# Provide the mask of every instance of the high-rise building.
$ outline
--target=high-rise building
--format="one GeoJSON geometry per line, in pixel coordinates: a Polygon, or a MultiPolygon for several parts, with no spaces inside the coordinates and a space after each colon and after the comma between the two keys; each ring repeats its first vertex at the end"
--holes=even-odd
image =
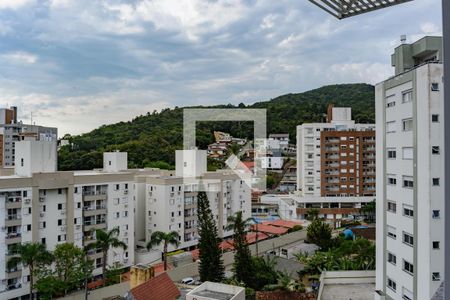
{"type": "Polygon", "coordinates": [[[403,44],[397,47],[392,57],[392,64],[395,68],[395,76],[381,83],[376,86],[376,114],[377,192],[377,263],[376,270],[377,278],[375,299],[431,299],[442,283],[444,271],[444,224],[443,220],[444,202],[444,157],[443,92],[442,37],[426,37],[411,44],[403,44]]]}
{"type": "Polygon", "coordinates": [[[362,196],[373,196],[375,192],[375,124],[356,124],[351,118],[351,108],[339,108],[329,105],[326,123],[308,123],[297,126],[297,187],[301,196],[332,197],[341,196],[345,197],[362,196]]]}
{"type": "Polygon", "coordinates": [[[47,127],[31,124],[24,124],[20,121],[18,121],[17,114],[17,107],[13,107],[0,109],[0,168],[10,168],[14,166],[15,158],[15,143],[18,141],[30,140],[45,141],[57,141],[57,128],[47,127]]]}

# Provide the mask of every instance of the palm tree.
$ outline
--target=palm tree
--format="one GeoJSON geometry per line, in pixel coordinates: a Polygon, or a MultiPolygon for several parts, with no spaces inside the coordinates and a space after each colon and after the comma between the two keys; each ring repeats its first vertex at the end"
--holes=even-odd
{"type": "Polygon", "coordinates": [[[45,244],[37,243],[25,243],[23,244],[16,244],[12,249],[12,253],[18,256],[14,256],[8,260],[7,265],[9,269],[15,268],[19,264],[29,268],[30,278],[30,282],[29,299],[33,299],[33,278],[36,268],[43,264],[50,264],[52,260],[52,254],[46,250],[45,244]]]}
{"type": "Polygon", "coordinates": [[[121,248],[126,251],[127,245],[123,242],[117,238],[120,232],[119,227],[116,227],[109,231],[106,231],[98,228],[95,232],[96,238],[96,242],[86,245],[86,250],[96,249],[100,249],[103,255],[102,264],[102,278],[106,284],[106,274],[107,260],[108,252],[110,248],[121,248]]]}
{"type": "Polygon", "coordinates": [[[164,269],[166,272],[167,268],[167,255],[168,245],[172,245],[176,247],[178,247],[179,243],[179,236],[177,232],[176,231],[172,231],[168,233],[163,232],[159,231],[155,231],[151,236],[151,238],[147,245],[147,249],[150,250],[153,246],[157,246],[163,242],[163,253],[164,269]]]}

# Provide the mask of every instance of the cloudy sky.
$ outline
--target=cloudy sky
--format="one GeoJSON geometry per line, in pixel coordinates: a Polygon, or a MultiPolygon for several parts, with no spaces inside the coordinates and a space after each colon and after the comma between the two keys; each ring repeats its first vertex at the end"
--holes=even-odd
{"type": "Polygon", "coordinates": [[[251,103],[287,93],[301,92],[328,84],[358,82],[376,83],[392,73],[390,58],[393,48],[398,45],[400,34],[406,34],[409,42],[426,35],[441,34],[441,0],[418,0],[389,9],[341,21],[332,18],[306,0],[108,0],[0,0],[0,107],[15,105],[19,107],[21,119],[29,122],[31,110],[35,123],[59,127],[59,134],[86,132],[100,125],[129,120],[138,115],[168,107],[204,104],[233,103],[251,103]]]}

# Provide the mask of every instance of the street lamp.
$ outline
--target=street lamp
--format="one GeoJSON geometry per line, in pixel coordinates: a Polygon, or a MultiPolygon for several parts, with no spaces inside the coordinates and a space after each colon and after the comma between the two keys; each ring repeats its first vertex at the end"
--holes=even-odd
{"type": "MultiPolygon", "coordinates": [[[[444,114],[445,118],[444,129],[445,148],[446,152],[445,158],[445,222],[445,259],[444,290],[445,299],[450,299],[450,217],[450,154],[448,149],[450,149],[450,65],[449,61],[450,55],[450,0],[442,0],[443,26],[444,70],[444,114]]],[[[413,0],[308,0],[338,19],[342,19],[384,8],[408,2],[413,0]]]]}

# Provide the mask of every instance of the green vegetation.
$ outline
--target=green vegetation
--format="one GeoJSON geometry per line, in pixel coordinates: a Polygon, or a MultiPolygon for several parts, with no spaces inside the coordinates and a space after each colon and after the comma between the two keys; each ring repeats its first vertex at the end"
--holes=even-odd
{"type": "MultiPolygon", "coordinates": [[[[152,162],[165,162],[173,167],[175,158],[174,150],[182,148],[183,135],[182,137],[183,109],[176,106],[174,109],[165,109],[160,112],[154,112],[139,116],[131,121],[102,126],[88,133],[76,136],[65,136],[73,144],[73,148],[69,146],[61,147],[58,158],[58,165],[61,170],[92,169],[102,167],[102,152],[117,150],[128,152],[129,168],[148,166],[152,162]]],[[[215,106],[215,108],[267,108],[268,133],[289,133],[293,140],[296,135],[296,126],[305,122],[320,122],[324,120],[324,114],[329,103],[333,103],[337,106],[348,106],[353,108],[353,118],[358,122],[365,123],[374,122],[375,117],[374,102],[374,87],[366,84],[344,84],[326,86],[303,93],[284,95],[268,101],[260,102],[247,106],[242,104],[238,106],[228,105],[215,106]]],[[[253,124],[249,122],[199,122],[197,126],[197,145],[204,150],[208,144],[213,142],[213,130],[229,132],[234,136],[253,139],[253,124]]]]}
{"type": "Polygon", "coordinates": [[[365,205],[360,209],[360,213],[364,215],[367,222],[372,223],[375,221],[376,207],[376,202],[374,199],[373,201],[368,203],[365,205]]]}
{"type": "Polygon", "coordinates": [[[151,236],[151,238],[147,245],[147,249],[151,249],[154,246],[156,246],[162,243],[163,243],[163,253],[164,269],[166,272],[167,268],[167,258],[168,246],[171,245],[178,247],[179,243],[179,236],[177,232],[176,231],[172,231],[167,233],[159,231],[155,231],[151,236]]]}
{"type": "Polygon", "coordinates": [[[250,226],[251,222],[251,218],[244,220],[242,217],[242,211],[238,211],[235,215],[228,218],[228,229],[234,230],[233,239],[233,245],[236,252],[235,254],[233,267],[235,279],[239,282],[243,282],[246,287],[252,287],[255,273],[253,269],[253,262],[251,254],[248,243],[246,239],[246,234],[247,230],[250,226]]]}
{"type": "Polygon", "coordinates": [[[325,270],[331,271],[336,270],[375,270],[375,245],[371,242],[363,238],[359,238],[355,240],[346,240],[342,237],[339,237],[330,242],[333,246],[325,251],[319,251],[312,255],[307,255],[301,254],[296,255],[298,260],[306,266],[299,274],[300,276],[309,275],[318,275],[325,270]]]}
{"type": "Polygon", "coordinates": [[[119,231],[120,233],[118,226],[109,231],[106,231],[99,229],[95,231],[96,241],[90,244],[85,247],[86,250],[91,250],[96,249],[102,251],[102,277],[104,280],[104,284],[106,284],[107,259],[109,248],[121,248],[125,250],[127,249],[127,245],[123,242],[118,239],[119,231]]]}
{"type": "Polygon", "coordinates": [[[45,266],[50,264],[52,260],[52,256],[50,252],[47,251],[45,245],[40,243],[26,243],[22,244],[16,244],[13,246],[12,253],[17,256],[14,256],[7,261],[7,269],[13,269],[17,268],[20,263],[22,266],[29,269],[30,273],[30,283],[29,298],[33,299],[34,278],[36,271],[45,266]]]}
{"type": "Polygon", "coordinates": [[[199,241],[198,245],[200,262],[199,267],[200,280],[203,282],[207,281],[220,282],[224,279],[224,270],[225,270],[219,246],[221,240],[218,236],[217,229],[209,204],[209,203],[206,193],[202,191],[198,193],[197,199],[198,199],[197,207],[198,219],[198,227],[199,241]]]}
{"type": "Polygon", "coordinates": [[[331,244],[332,230],[331,226],[328,224],[319,219],[316,219],[312,221],[312,222],[307,228],[307,240],[312,243],[316,244],[318,246],[323,250],[325,250],[329,248],[331,244]]]}
{"type": "Polygon", "coordinates": [[[58,244],[52,253],[53,263],[53,269],[49,265],[44,268],[41,267],[38,273],[39,278],[36,283],[36,287],[41,299],[51,299],[57,296],[64,296],[69,292],[78,288],[83,285],[84,279],[91,276],[93,269],[93,262],[87,259],[86,254],[81,248],[69,243],[58,244]]]}

